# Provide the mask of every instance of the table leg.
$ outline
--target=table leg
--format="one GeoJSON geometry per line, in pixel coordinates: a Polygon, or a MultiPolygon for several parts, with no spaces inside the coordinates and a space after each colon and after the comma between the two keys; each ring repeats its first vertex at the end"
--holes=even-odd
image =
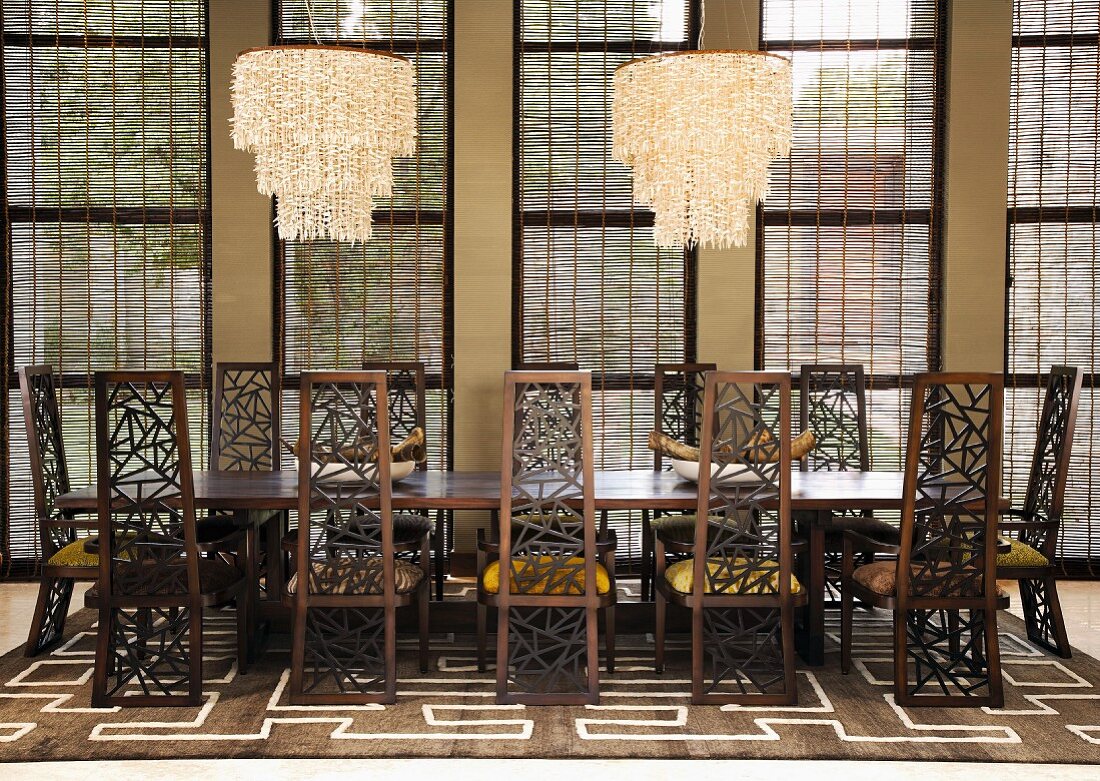
{"type": "Polygon", "coordinates": [[[825,553],[825,525],[831,513],[818,513],[818,517],[810,527],[809,533],[808,598],[802,630],[796,637],[800,657],[808,666],[820,666],[824,664],[825,631],[824,623],[825,553]]]}
{"type": "Polygon", "coordinates": [[[435,533],[435,549],[434,553],[435,563],[435,581],[436,601],[443,601],[444,595],[444,582],[445,578],[444,565],[447,531],[446,525],[447,513],[443,510],[438,510],[436,514],[435,533]]]}

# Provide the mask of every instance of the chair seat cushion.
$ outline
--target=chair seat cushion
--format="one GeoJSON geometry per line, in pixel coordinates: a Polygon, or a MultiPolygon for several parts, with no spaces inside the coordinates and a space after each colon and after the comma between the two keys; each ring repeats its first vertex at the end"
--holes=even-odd
{"type": "MultiPolygon", "coordinates": [[[[872,592],[885,596],[893,596],[895,592],[897,568],[897,560],[884,560],[861,566],[855,569],[853,573],[853,578],[855,582],[872,592]]],[[[925,596],[939,596],[951,591],[951,580],[945,579],[941,587],[924,593],[925,596]]],[[[912,563],[911,568],[915,574],[921,572],[921,565],[912,563]]],[[[965,596],[965,594],[953,593],[948,593],[947,596],[965,596]]],[[[998,586],[998,594],[1004,597],[1004,592],[998,586]]]]}
{"type": "Polygon", "coordinates": [[[99,555],[85,551],[85,539],[79,539],[67,545],[56,552],[48,559],[48,565],[54,566],[95,568],[99,566],[99,555]]]}
{"type": "MultiPolygon", "coordinates": [[[[710,574],[722,580],[738,581],[720,593],[726,595],[749,595],[778,593],[780,576],[775,568],[779,566],[776,562],[768,560],[755,561],[739,557],[734,559],[709,559],[706,565],[710,574]]],[[[665,571],[665,579],[674,590],[686,594],[692,593],[694,585],[694,557],[671,564],[665,571]]],[[[792,574],[791,579],[791,593],[798,593],[802,590],[799,581],[792,574]]],[[[704,585],[704,593],[714,593],[709,577],[704,585]]]]}
{"type": "MultiPolygon", "coordinates": [[[[514,570],[510,573],[511,593],[520,593],[517,583],[516,570],[525,584],[532,580],[533,584],[523,590],[523,594],[583,595],[585,587],[584,559],[580,557],[565,558],[545,555],[533,561],[522,557],[513,557],[514,570]]],[[[492,594],[500,593],[500,569],[499,560],[488,563],[482,575],[482,585],[485,592],[492,594]]],[[[597,562],[596,566],[597,594],[607,594],[610,590],[610,578],[606,569],[597,562]]]]}
{"type": "MultiPolygon", "coordinates": [[[[220,559],[212,559],[200,558],[198,562],[200,589],[201,594],[213,594],[224,590],[234,585],[243,578],[243,574],[235,567],[220,559]]],[[[98,584],[89,589],[88,595],[92,600],[98,596],[98,584]]],[[[128,566],[116,563],[115,567],[128,566]]],[[[147,591],[144,595],[150,595],[147,591]]]]}
{"type": "Polygon", "coordinates": [[[1048,567],[1050,563],[1049,559],[1039,551],[1023,542],[1015,539],[1006,540],[1010,544],[1011,550],[1006,553],[999,554],[997,558],[997,565],[1001,568],[1029,568],[1048,567]]]}
{"type": "MultiPolygon", "coordinates": [[[[309,562],[314,572],[324,586],[323,592],[316,591],[316,583],[310,583],[311,593],[351,595],[379,595],[384,593],[384,559],[377,556],[358,559],[342,555],[338,559],[309,562]]],[[[410,593],[418,587],[424,575],[423,570],[407,561],[394,559],[395,593],[410,593]]],[[[298,572],[295,572],[286,585],[289,594],[297,593],[298,572]]]]}

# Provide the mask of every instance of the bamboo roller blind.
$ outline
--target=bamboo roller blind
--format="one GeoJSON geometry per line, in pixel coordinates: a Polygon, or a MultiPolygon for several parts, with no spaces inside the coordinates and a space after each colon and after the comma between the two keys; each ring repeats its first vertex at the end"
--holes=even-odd
{"type": "MultiPolygon", "coordinates": [[[[653,462],[644,440],[653,420],[653,377],[655,363],[694,359],[694,255],[680,250],[656,250],[652,238],[652,212],[633,206],[630,172],[611,157],[611,77],[617,66],[637,56],[691,47],[694,4],[686,0],[655,2],[594,2],[590,0],[521,0],[517,3],[514,233],[513,362],[575,362],[594,373],[593,413],[596,468],[644,468],[653,462]]],[[[640,518],[623,513],[612,517],[620,539],[620,555],[629,558],[640,554],[640,518]]]]}
{"type": "Polygon", "coordinates": [[[903,376],[939,368],[939,322],[945,20],[944,0],[762,0],[762,48],[792,58],[794,86],[794,138],[791,158],[772,164],[770,196],[763,208],[758,250],[757,363],[764,368],[798,372],[801,363],[844,362],[864,364],[868,379],[869,430],[873,465],[879,469],[900,469],[906,432],[910,391],[903,376]]]}
{"type": "Polygon", "coordinates": [[[1070,574],[1096,576],[1100,571],[1100,484],[1095,480],[1093,452],[1100,431],[1096,387],[1100,261],[1097,251],[1100,161],[1098,141],[1100,108],[1098,36],[1100,29],[1100,5],[1094,0],[1014,0],[1008,207],[1009,232],[1007,334],[1005,490],[1019,500],[1026,488],[1046,372],[1053,363],[1080,366],[1085,374],[1065,499],[1064,521],[1059,540],[1062,567],[1070,574]]]}
{"type": "MultiPolygon", "coordinates": [[[[276,346],[286,377],[283,404],[284,431],[297,431],[297,376],[305,369],[360,368],[363,360],[420,360],[426,364],[428,448],[431,468],[449,468],[452,375],[451,256],[451,4],[450,0],[371,0],[368,4],[343,0],[311,0],[314,28],[323,43],[393,51],[413,61],[417,72],[418,138],[416,157],[394,159],[394,198],[375,200],[373,238],[366,245],[327,241],[282,242],[278,244],[276,346]]],[[[289,44],[314,43],[305,0],[274,0],[276,42],[289,44]]]]}
{"type": "Polygon", "coordinates": [[[64,387],[60,399],[71,482],[78,487],[94,480],[93,371],[120,368],[183,368],[187,373],[195,453],[205,452],[210,346],[207,4],[198,0],[115,0],[111,2],[3,0],[4,233],[3,276],[3,365],[0,374],[0,456],[3,472],[0,519],[6,575],[27,575],[34,571],[39,548],[16,367],[48,362],[61,372],[64,387]]]}

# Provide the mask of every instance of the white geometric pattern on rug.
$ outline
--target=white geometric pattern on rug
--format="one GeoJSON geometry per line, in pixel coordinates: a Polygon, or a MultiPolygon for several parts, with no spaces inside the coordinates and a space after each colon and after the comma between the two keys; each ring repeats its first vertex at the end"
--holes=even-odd
{"type": "MultiPolygon", "coordinates": [[[[117,708],[97,709],[79,706],[85,695],[71,690],[88,686],[93,665],[95,630],[79,632],[44,659],[32,659],[0,689],[0,700],[41,701],[40,720],[0,722],[0,744],[16,744],[53,719],[96,713],[119,718],[99,721],[85,738],[94,742],[250,742],[268,740],[274,731],[309,725],[322,725],[331,741],[528,741],[537,734],[540,708],[494,704],[495,682],[492,673],[477,674],[473,645],[447,634],[432,637],[436,669],[428,675],[398,678],[398,705],[292,706],[285,701],[289,669],[281,668],[260,719],[244,731],[209,729],[229,693],[216,687],[253,680],[251,675],[239,680],[233,652],[233,614],[229,612],[207,615],[205,698],[199,707],[155,711],[164,720],[138,720],[117,708]],[[399,731],[371,730],[371,722],[414,698],[419,698],[419,722],[399,731]]],[[[997,717],[1052,719],[1067,713],[1090,719],[1100,695],[1094,685],[1061,661],[1035,650],[1010,631],[1001,634],[1005,686],[1011,705],[1003,709],[979,708],[960,710],[957,723],[935,723],[926,710],[897,707],[891,691],[880,691],[884,715],[878,735],[846,725],[821,680],[823,670],[799,669],[797,675],[802,704],[795,706],[689,706],[690,682],[681,672],[664,678],[652,674],[652,636],[623,638],[615,677],[601,676],[601,704],[576,708],[570,719],[580,740],[605,744],[645,741],[690,742],[777,742],[792,731],[812,727],[842,743],[1020,744],[1020,733],[997,717]],[[698,716],[728,715],[724,729],[698,729],[698,716]]],[[[891,680],[874,675],[877,665],[892,666],[890,616],[859,612],[856,617],[855,670],[849,678],[876,687],[891,687],[891,680]]],[[[1087,723],[1059,725],[1086,745],[1100,745],[1100,725],[1087,723]]],[[[829,616],[828,667],[836,664],[835,616],[829,616]]],[[[673,638],[668,645],[670,652],[684,653],[690,646],[684,638],[673,638]]],[[[276,662],[288,649],[270,646],[264,658],[276,662]]],[[[400,644],[406,654],[416,643],[403,637],[400,644]]]]}

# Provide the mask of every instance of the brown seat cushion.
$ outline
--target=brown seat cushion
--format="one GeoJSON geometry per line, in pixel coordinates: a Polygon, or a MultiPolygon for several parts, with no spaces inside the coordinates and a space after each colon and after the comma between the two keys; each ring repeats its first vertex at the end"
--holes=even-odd
{"type": "MultiPolygon", "coordinates": [[[[325,587],[323,592],[315,591],[316,583],[310,583],[311,593],[354,595],[378,595],[384,592],[383,558],[373,557],[357,559],[343,556],[337,559],[310,562],[314,572],[325,587]]],[[[407,561],[395,559],[395,589],[397,593],[410,593],[418,587],[424,575],[423,570],[407,561]]],[[[287,584],[287,592],[294,595],[297,591],[298,574],[294,573],[287,584]]]]}
{"type": "MultiPolygon", "coordinates": [[[[894,596],[896,586],[897,560],[884,560],[861,566],[855,569],[853,573],[853,580],[860,585],[872,592],[886,596],[894,596]]],[[[944,584],[941,588],[922,594],[928,596],[938,596],[949,590],[950,581],[945,579],[944,584]]],[[[915,574],[921,571],[920,565],[911,564],[911,569],[915,574]]],[[[1005,596],[1004,592],[998,587],[998,596],[1005,596]]],[[[963,594],[949,593],[948,596],[964,596],[963,594]]]]}
{"type": "MultiPolygon", "coordinates": [[[[850,515],[838,514],[833,517],[831,527],[826,529],[825,536],[826,546],[831,550],[841,550],[844,530],[851,530],[883,544],[894,545],[900,544],[900,530],[897,526],[875,517],[854,513],[850,515]]],[[[804,536],[808,531],[809,526],[816,521],[816,511],[792,511],[792,518],[799,534],[804,536]]]]}
{"type": "MultiPolygon", "coordinates": [[[[200,592],[205,595],[220,592],[234,585],[243,578],[243,574],[235,567],[220,559],[210,559],[200,558],[198,562],[200,586],[200,592]]],[[[98,595],[98,584],[88,590],[88,598],[95,599],[98,595]]],[[[115,564],[116,569],[132,565],[120,563],[115,564]]],[[[182,571],[184,565],[178,565],[182,571]]],[[[157,590],[157,594],[166,593],[157,590]]],[[[187,577],[181,574],[181,578],[187,577]]]]}

